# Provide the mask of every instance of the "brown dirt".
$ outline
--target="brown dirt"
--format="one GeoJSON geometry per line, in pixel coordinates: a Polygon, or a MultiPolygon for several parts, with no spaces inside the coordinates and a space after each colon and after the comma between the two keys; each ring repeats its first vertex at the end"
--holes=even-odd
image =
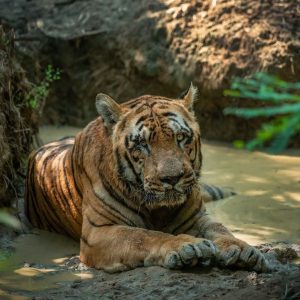
{"type": "MultiPolygon", "coordinates": [[[[218,0],[215,7],[211,7],[212,0],[141,1],[117,0],[60,1],[56,0],[45,1],[3,0],[0,5],[0,18],[16,28],[23,53],[24,62],[31,74],[50,62],[63,70],[62,80],[56,84],[56,88],[46,108],[45,122],[74,124],[81,126],[93,118],[96,113],[94,107],[95,96],[99,91],[108,93],[120,101],[146,93],[176,96],[189,85],[191,79],[200,87],[201,95],[197,110],[204,137],[221,140],[229,140],[252,137],[261,120],[245,120],[223,115],[223,107],[245,105],[258,106],[258,102],[250,102],[222,97],[223,90],[228,87],[232,76],[247,76],[258,70],[264,70],[288,80],[296,81],[300,74],[299,62],[300,12],[299,1],[277,0],[252,1],[242,0],[234,1],[218,0]]],[[[299,145],[299,135],[294,143],[299,145]]]]}

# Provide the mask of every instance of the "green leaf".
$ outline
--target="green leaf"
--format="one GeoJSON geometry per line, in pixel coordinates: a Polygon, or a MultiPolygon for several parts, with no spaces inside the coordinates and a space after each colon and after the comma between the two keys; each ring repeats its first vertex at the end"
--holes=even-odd
{"type": "MultiPolygon", "coordinates": [[[[268,150],[277,153],[287,147],[289,141],[296,133],[300,131],[300,82],[293,83],[284,81],[275,76],[260,72],[255,74],[248,78],[236,78],[232,81],[231,88],[224,91],[224,95],[236,97],[276,103],[276,106],[272,106],[255,108],[251,108],[229,107],[223,110],[225,115],[231,114],[240,117],[247,118],[264,117],[273,118],[270,122],[263,124],[256,134],[256,137],[247,143],[245,147],[250,150],[257,148],[262,148],[267,143],[269,146],[268,150]]],[[[243,143],[236,141],[232,144],[236,147],[242,147],[243,143]]]]}
{"type": "Polygon", "coordinates": [[[237,149],[244,149],[245,147],[245,142],[242,140],[236,140],[233,142],[233,146],[237,149]]]}
{"type": "Polygon", "coordinates": [[[241,116],[246,118],[250,118],[262,116],[266,117],[283,114],[300,112],[300,103],[295,103],[297,104],[287,104],[280,106],[274,107],[254,108],[228,108],[224,109],[224,114],[233,114],[237,116],[241,116]]]}
{"type": "Polygon", "coordinates": [[[225,90],[223,94],[226,96],[239,97],[241,94],[239,91],[233,90],[225,90]]]}
{"type": "Polygon", "coordinates": [[[1,210],[0,213],[0,223],[1,223],[9,227],[11,227],[15,229],[19,229],[21,226],[20,221],[15,217],[11,215],[5,211],[1,210]]]}

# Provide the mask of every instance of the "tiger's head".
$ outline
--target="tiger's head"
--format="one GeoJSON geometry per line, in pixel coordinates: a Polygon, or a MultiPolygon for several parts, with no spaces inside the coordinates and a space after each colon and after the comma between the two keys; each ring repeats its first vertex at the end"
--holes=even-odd
{"type": "Polygon", "coordinates": [[[149,208],[157,208],[163,206],[175,206],[185,202],[199,176],[202,160],[200,144],[200,130],[194,116],[193,105],[197,97],[197,90],[192,84],[184,99],[177,100],[156,96],[142,96],[122,104],[118,104],[111,98],[103,93],[96,96],[96,107],[106,126],[112,146],[116,169],[119,179],[123,181],[134,196],[139,195],[138,200],[149,208]]]}

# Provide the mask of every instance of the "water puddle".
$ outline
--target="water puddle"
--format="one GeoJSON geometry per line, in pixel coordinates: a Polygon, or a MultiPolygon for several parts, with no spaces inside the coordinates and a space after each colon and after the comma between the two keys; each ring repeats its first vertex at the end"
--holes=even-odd
{"type": "Polygon", "coordinates": [[[205,181],[216,185],[232,187],[239,195],[223,200],[207,204],[209,210],[214,217],[221,221],[233,231],[237,237],[245,240],[254,245],[256,244],[277,241],[288,241],[300,244],[300,151],[288,152],[284,155],[275,156],[257,152],[249,152],[238,150],[223,146],[208,143],[204,145],[204,160],[205,164],[203,172],[203,177],[205,181]]]}
{"type": "Polygon", "coordinates": [[[59,287],[63,283],[81,279],[89,279],[92,275],[87,272],[80,272],[70,271],[62,267],[65,260],[71,256],[78,255],[79,251],[79,243],[76,242],[64,236],[35,229],[34,234],[25,234],[17,237],[12,246],[15,248],[15,251],[8,253],[2,253],[0,263],[0,299],[4,295],[4,291],[9,292],[39,291],[51,288],[59,287]]]}

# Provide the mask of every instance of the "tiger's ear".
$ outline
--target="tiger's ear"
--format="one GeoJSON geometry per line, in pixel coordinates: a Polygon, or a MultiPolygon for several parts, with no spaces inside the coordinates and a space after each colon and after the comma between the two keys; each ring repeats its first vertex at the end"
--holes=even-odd
{"type": "Polygon", "coordinates": [[[199,96],[198,88],[194,86],[192,82],[191,83],[190,87],[183,99],[184,103],[184,105],[189,111],[193,111],[194,103],[198,100],[199,96]]]}
{"type": "Polygon", "coordinates": [[[114,101],[111,97],[105,94],[99,93],[96,97],[96,108],[100,116],[102,117],[107,128],[110,129],[118,122],[122,113],[122,110],[119,104],[114,101]]]}

